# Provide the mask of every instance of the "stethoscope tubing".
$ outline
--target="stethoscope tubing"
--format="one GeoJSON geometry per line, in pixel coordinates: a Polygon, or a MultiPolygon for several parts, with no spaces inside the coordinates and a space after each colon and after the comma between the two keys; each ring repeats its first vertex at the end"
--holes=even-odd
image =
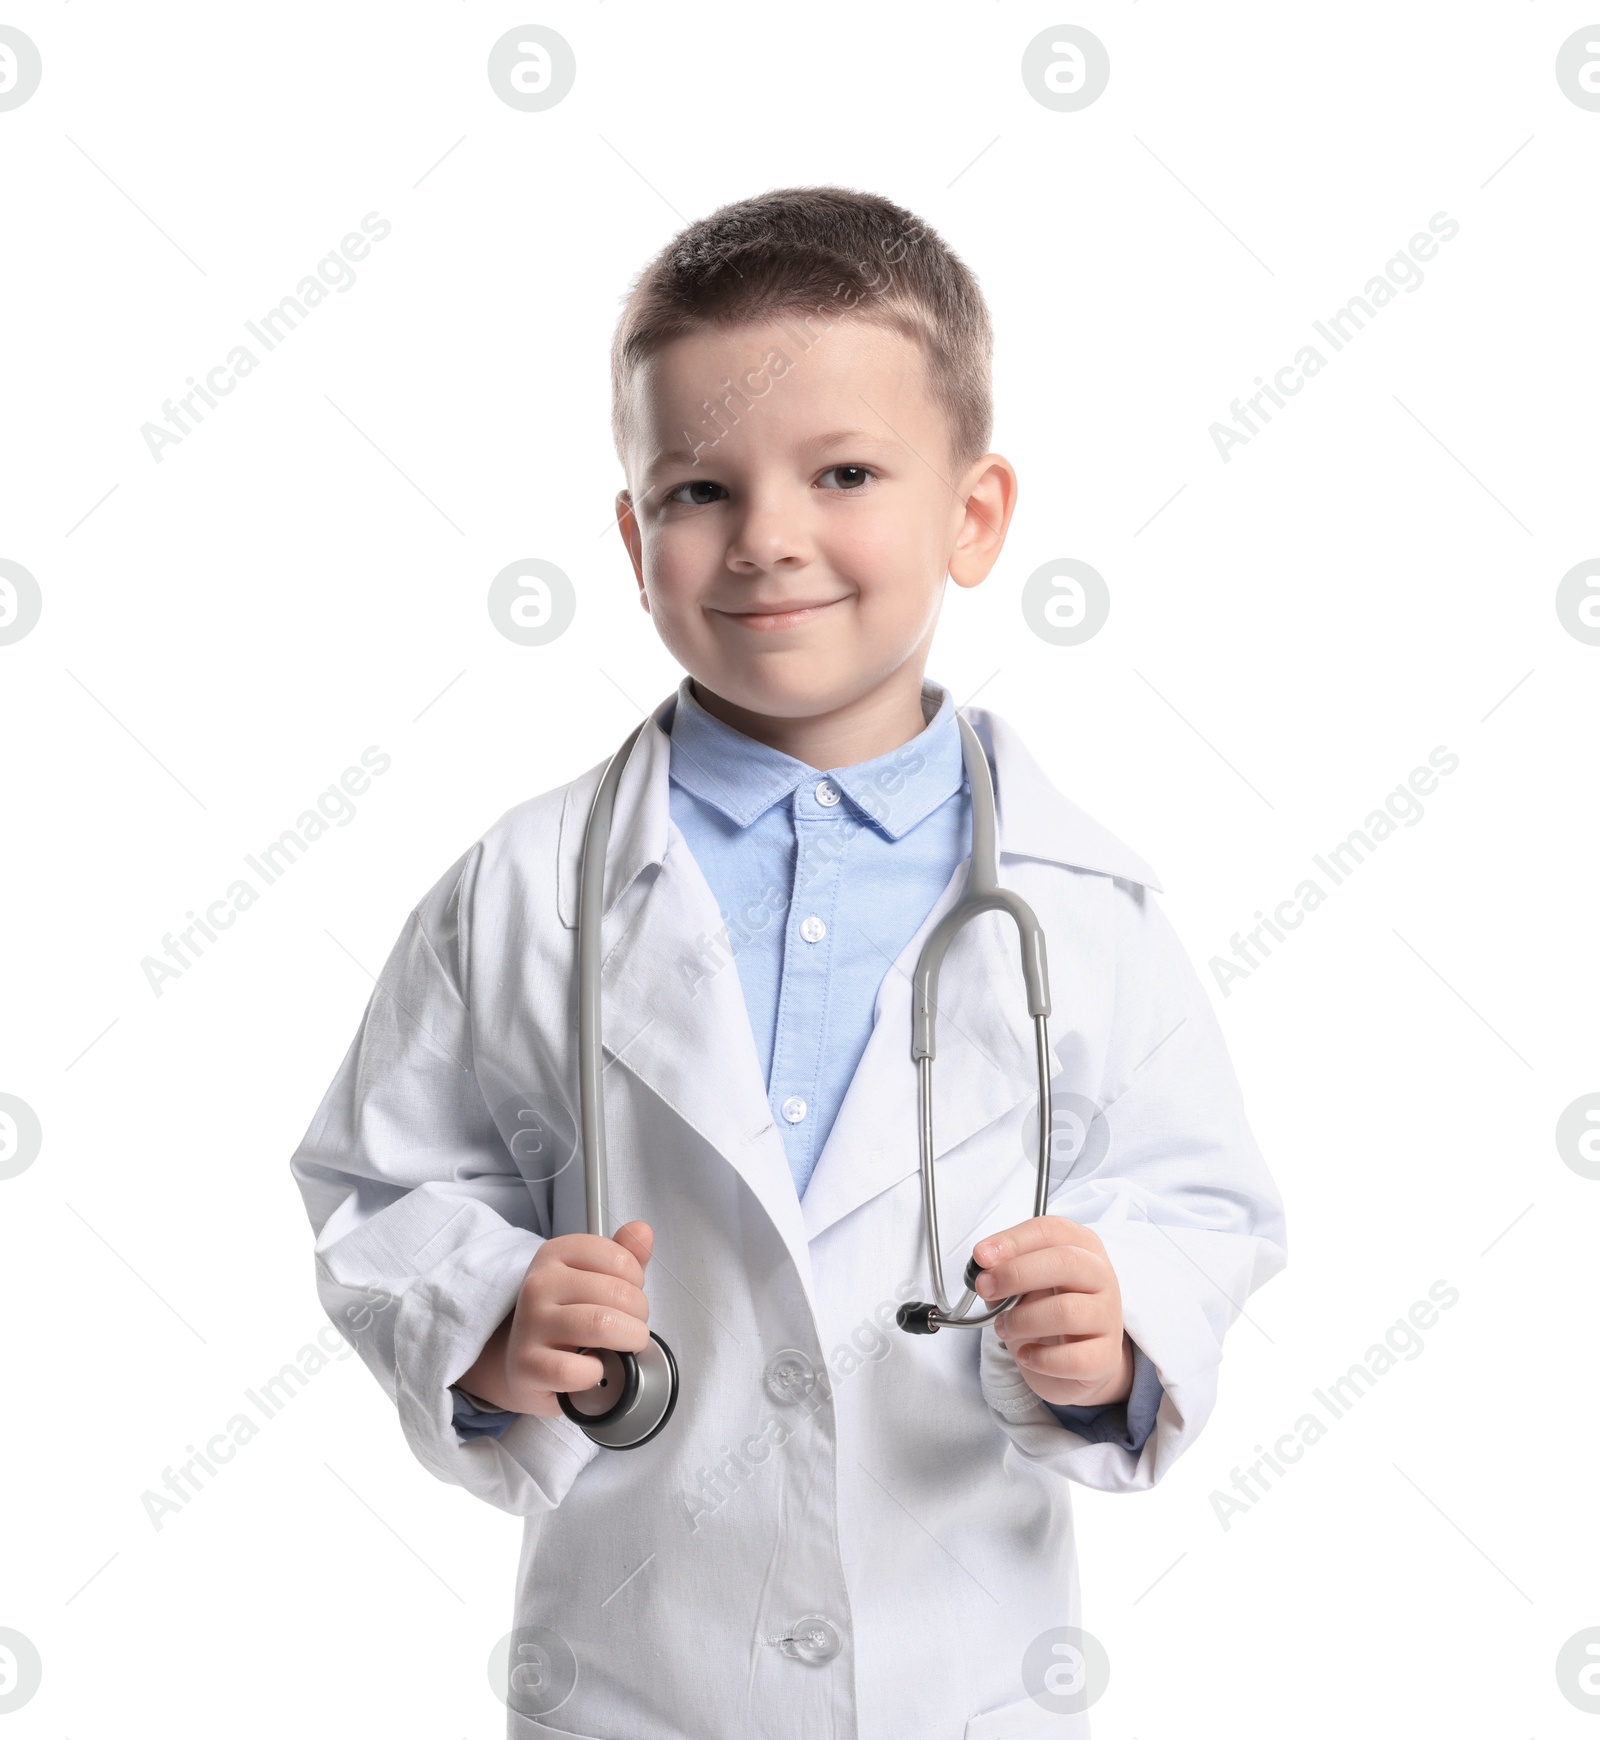
{"type": "MultiPolygon", "coordinates": [[[[607,764],[593,800],[585,829],[580,878],[578,926],[579,1011],[578,1016],[579,1085],[587,1231],[592,1235],[610,1237],[601,1022],[601,923],[604,911],[604,874],[616,796],[624,768],[646,721],[641,721],[607,764]]],[[[673,1414],[681,1385],[676,1359],[666,1341],[653,1330],[640,1353],[579,1347],[578,1352],[595,1354],[621,1378],[616,1401],[597,1400],[597,1391],[610,1385],[607,1377],[580,1398],[564,1392],[556,1398],[563,1414],[597,1444],[616,1451],[640,1447],[657,1437],[673,1414]]]]}
{"type": "Polygon", "coordinates": [[[975,1314],[969,1308],[979,1299],[973,1284],[980,1269],[974,1260],[967,1265],[965,1292],[952,1309],[944,1279],[937,1210],[932,1099],[932,1069],[936,1043],[938,977],[946,951],[962,927],[985,911],[1006,911],[1018,928],[1023,976],[1035,1032],[1039,1095],[1039,1146],[1033,1214],[1042,1217],[1048,1200],[1053,1116],[1048,1025],[1051,1008],[1045,938],[1036,916],[1020,895],[999,885],[996,807],[988,760],[973,728],[957,713],[971,807],[971,848],[967,877],[958,901],[944,914],[925,943],[914,971],[912,1057],[918,1068],[919,1148],[928,1266],[935,1301],[901,1308],[901,1325],[925,1334],[947,1327],[980,1328],[1017,1303],[1021,1295],[1010,1296],[975,1314]]]}
{"type": "MultiPolygon", "coordinates": [[[[934,1178],[932,1108],[932,1056],[918,1060],[919,1086],[919,1137],[924,1210],[929,1270],[936,1299],[935,1309],[928,1313],[929,1331],[942,1327],[980,1328],[1017,1303],[1023,1295],[1014,1295],[995,1303],[981,1314],[969,1314],[969,1308],[979,1297],[970,1282],[976,1278],[976,1263],[968,1263],[967,1287],[952,1310],[944,1281],[934,1178]]],[[[1040,1102],[1040,1146],[1033,1212],[1034,1218],[1044,1215],[1048,1198],[1052,1115],[1047,1016],[1041,1015],[1034,1018],[1040,1102]]]]}
{"type": "Polygon", "coordinates": [[[591,805],[585,833],[580,881],[578,936],[579,1016],[579,1089],[587,1232],[602,1237],[610,1236],[608,1217],[608,1179],[603,1088],[601,965],[601,924],[604,908],[604,874],[616,795],[623,769],[647,719],[634,729],[609,761],[591,805]]]}

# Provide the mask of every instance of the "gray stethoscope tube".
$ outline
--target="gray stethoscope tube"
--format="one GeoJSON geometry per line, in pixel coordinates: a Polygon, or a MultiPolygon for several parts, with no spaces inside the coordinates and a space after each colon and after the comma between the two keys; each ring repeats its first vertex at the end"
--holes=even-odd
{"type": "Polygon", "coordinates": [[[971,803],[971,850],[968,872],[961,896],[935,927],[923,947],[913,977],[912,1057],[918,1067],[919,1143],[928,1264],[935,1301],[906,1303],[896,1312],[899,1326],[910,1333],[931,1334],[944,1327],[980,1327],[1017,1302],[1020,1294],[998,1301],[981,1313],[970,1314],[969,1308],[978,1298],[973,1285],[982,1269],[974,1257],[966,1266],[964,1294],[952,1311],[945,1286],[937,1216],[932,1107],[932,1076],[939,972],[946,952],[962,926],[983,912],[1003,909],[1017,924],[1026,994],[1035,1029],[1039,1091],[1039,1151],[1033,1216],[1044,1215],[1049,1189],[1052,1112],[1047,1021],[1051,1010],[1044,934],[1032,910],[1018,894],[999,885],[995,800],[987,759],[974,730],[957,714],[971,803]]]}
{"type": "MultiPolygon", "coordinates": [[[[609,1238],[601,1024],[601,923],[604,907],[604,870],[617,790],[628,757],[645,724],[640,723],[610,760],[592,802],[583,843],[578,924],[579,1036],[579,1086],[587,1232],[609,1238]]],[[[603,1448],[638,1448],[656,1435],[671,1417],[679,1391],[679,1372],[669,1346],[652,1330],[648,1344],[638,1354],[602,1348],[579,1348],[600,1358],[604,1370],[599,1384],[585,1392],[557,1395],[563,1414],[603,1448]]]]}
{"type": "MultiPolygon", "coordinates": [[[[956,714],[971,800],[972,847],[963,894],[933,929],[922,950],[914,974],[912,1056],[918,1067],[919,1144],[929,1270],[935,1301],[901,1305],[896,1320],[909,1333],[931,1334],[944,1327],[980,1327],[1017,1302],[1019,1294],[972,1315],[979,1264],[968,1262],[965,1292],[952,1310],[945,1287],[938,1231],[932,1109],[932,1082],[939,970],[949,946],[964,924],[985,911],[1004,910],[1018,926],[1024,983],[1035,1028],[1040,1098],[1039,1149],[1034,1215],[1043,1215],[1048,1195],[1052,1114],[1047,1022],[1050,1011],[1045,941],[1041,927],[1025,900],[999,884],[995,799],[987,759],[974,730],[956,714]]],[[[579,1085],[588,1232],[605,1238],[608,1233],[607,1168],[604,1121],[600,938],[605,860],[618,786],[628,757],[645,726],[642,721],[611,758],[592,801],[583,843],[578,926],[579,988],[579,1085]]],[[[557,1396],[562,1412],[603,1448],[624,1449],[643,1445],[665,1426],[677,1401],[680,1374],[668,1345],[652,1330],[650,1342],[637,1354],[606,1349],[577,1349],[600,1358],[605,1369],[600,1384],[585,1392],[557,1396]]]]}

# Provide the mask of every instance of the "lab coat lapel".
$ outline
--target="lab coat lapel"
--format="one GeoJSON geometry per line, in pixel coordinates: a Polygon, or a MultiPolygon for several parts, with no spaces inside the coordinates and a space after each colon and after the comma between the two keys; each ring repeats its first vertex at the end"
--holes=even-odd
{"type": "MultiPolygon", "coordinates": [[[[783,1143],[772,1118],[741,984],[714,897],[685,842],[670,821],[668,790],[670,739],[655,723],[649,723],[621,779],[607,861],[602,942],[603,1043],[608,1083],[619,1068],[633,1075],[736,1169],[777,1228],[810,1296],[811,1276],[806,1234],[783,1143]],[[626,894],[641,875],[649,883],[635,899],[626,894]]],[[[582,833],[602,768],[569,786],[563,818],[558,897],[562,920],[575,928],[582,833]]]]}
{"type": "MultiPolygon", "coordinates": [[[[934,1156],[945,1154],[1037,1091],[1037,1066],[1032,1024],[1028,1016],[1016,929],[1005,914],[986,913],[968,922],[949,949],[940,972],[933,1083],[934,1156]]],[[[918,931],[886,974],[875,1004],[873,1030],[802,1201],[807,1233],[811,1238],[919,1168],[917,1068],[911,1058],[911,979],[923,944],[936,923],[959,899],[968,872],[964,859],[918,931]]],[[[1003,856],[1010,843],[1005,798],[1006,757],[997,754],[986,714],[969,714],[990,758],[996,787],[998,843],[1003,856]]]]}
{"type": "MultiPolygon", "coordinates": [[[[941,1156],[1006,1113],[1037,1088],[1036,1059],[1014,927],[1006,916],[990,913],[972,920],[951,947],[941,969],[933,1080],[934,1152],[941,1156]]],[[[810,1239],[919,1168],[917,1069],[911,1058],[911,977],[927,934],[957,899],[967,874],[964,861],[919,930],[886,974],[875,1004],[873,1029],[801,1204],[810,1239]]]]}
{"type": "MultiPolygon", "coordinates": [[[[1015,928],[1003,914],[987,913],[966,925],[945,958],[940,976],[933,1083],[934,1153],[940,1157],[1038,1093],[1037,1059],[1015,928]]],[[[871,1036],[808,1186],[802,1206],[807,1236],[811,1238],[919,1169],[917,1079],[911,1056],[911,976],[927,934],[959,896],[967,872],[964,861],[918,932],[887,973],[876,1002],[871,1036]]],[[[1159,890],[1160,883],[1148,865],[1056,790],[1016,734],[1000,717],[975,706],[964,710],[987,753],[995,781],[1001,882],[1010,884],[1017,861],[1036,860],[1093,871],[1159,890]]],[[[1050,1030],[1057,1042],[1065,1030],[1066,985],[1053,985],[1055,1011],[1050,1030]]],[[[958,1243],[964,1229],[951,1227],[940,1232],[958,1243]]],[[[1048,936],[1052,915],[1035,908],[1048,936]]]]}

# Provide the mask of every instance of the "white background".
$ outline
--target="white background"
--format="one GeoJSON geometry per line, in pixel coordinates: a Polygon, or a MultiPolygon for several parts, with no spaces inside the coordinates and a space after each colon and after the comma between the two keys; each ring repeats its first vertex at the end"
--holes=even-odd
{"type": "Polygon", "coordinates": [[[304,1209],[287,1168],[411,904],[502,811],[593,766],[679,677],[640,610],[612,517],[606,344],[629,279],[682,222],[767,187],[832,181],[889,195],[935,226],[979,274],[997,328],[996,441],[1023,479],[1008,550],[982,589],[950,595],[929,674],[1011,719],[1059,786],[1157,867],[1170,913],[1214,995],[1259,1141],[1287,1203],[1291,1260],[1230,1334],[1218,1408],[1201,1440],[1151,1494],[1076,1494],[1086,1619],[1113,1661],[1097,1736],[1591,1733],[1555,1680],[1560,1645],[1600,1619],[1592,1484],[1598,1184],[1561,1163],[1556,1117],[1599,1084],[1594,899],[1599,652],[1561,627],[1555,585],[1597,549],[1596,189],[1600,119],[1561,94],[1554,56],[1593,6],[909,5],[796,9],[676,4],[156,6],[10,4],[44,58],[38,93],[0,120],[5,325],[0,550],[39,581],[40,625],[0,654],[5,829],[0,1084],[42,1119],[41,1158],[0,1188],[0,1307],[8,1324],[0,1617],[41,1651],[45,1682],[6,1733],[501,1735],[486,1659],[509,1625],[519,1522],[427,1477],[360,1361],[335,1362],[159,1532],[140,1500],[322,1328],[304,1209]],[[394,764],[327,837],[158,998],[139,967],[374,743],[394,764]],[[158,465],[139,433],[373,210],[394,228],[336,293],[158,465]],[[1209,1499],[1441,1278],[1461,1300],[1255,1508],[1223,1529],[1209,1499]],[[1440,745],[1461,765],[1263,966],[1222,994],[1207,966],[1440,745]],[[1222,462],[1207,430],[1443,211],[1460,233],[1255,439],[1222,462]],[[514,646],[485,611],[489,579],[524,555],[557,562],[578,588],[576,623],[552,646],[514,646]],[[1092,563],[1111,588],[1109,624],[1082,647],[1047,646],[1021,618],[1023,580],[1061,555],[1092,563]],[[535,19],[573,44],[577,85],[544,114],[505,106],[485,77],[490,44],[535,19]],[[1053,113],[1023,88],[1024,45],[1068,19],[1107,45],[1111,85],[1088,110],[1053,113]]]}

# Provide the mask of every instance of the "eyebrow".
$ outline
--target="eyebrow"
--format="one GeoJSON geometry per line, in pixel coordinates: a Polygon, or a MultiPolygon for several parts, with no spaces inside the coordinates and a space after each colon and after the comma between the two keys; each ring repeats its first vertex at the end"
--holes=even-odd
{"type": "Polygon", "coordinates": [[[690,451],[682,449],[671,449],[656,455],[647,468],[646,475],[652,475],[660,470],[681,465],[692,465],[696,463],[695,455],[690,451]]]}
{"type": "MultiPolygon", "coordinates": [[[[886,444],[882,432],[872,432],[856,429],[847,429],[828,432],[808,439],[801,446],[806,450],[818,450],[848,442],[871,442],[886,444]]],[[[662,470],[680,466],[696,466],[698,462],[693,451],[679,448],[659,452],[646,468],[645,476],[652,477],[662,470]]],[[[708,440],[706,447],[714,447],[716,440],[708,440]]]]}
{"type": "Polygon", "coordinates": [[[806,446],[820,448],[848,441],[877,440],[882,441],[881,433],[877,434],[859,429],[845,429],[818,436],[807,442],[806,446]]]}

